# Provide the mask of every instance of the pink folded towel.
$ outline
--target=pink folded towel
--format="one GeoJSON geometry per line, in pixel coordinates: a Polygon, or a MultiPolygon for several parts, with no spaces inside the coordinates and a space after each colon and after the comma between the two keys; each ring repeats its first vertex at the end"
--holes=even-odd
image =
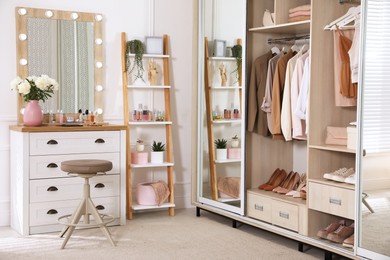
{"type": "Polygon", "coordinates": [[[295,16],[297,17],[292,17],[288,18],[288,22],[297,22],[301,21],[310,20],[310,16],[295,16]]]}
{"type": "Polygon", "coordinates": [[[159,206],[169,197],[170,193],[168,186],[164,181],[159,181],[150,184],[154,190],[156,195],[156,202],[159,206]]]}
{"type": "Polygon", "coordinates": [[[290,19],[291,17],[302,16],[309,16],[311,15],[311,11],[310,10],[308,11],[299,11],[291,13],[289,15],[290,19]]]}
{"type": "Polygon", "coordinates": [[[309,4],[307,5],[303,5],[290,9],[289,8],[289,13],[293,13],[299,11],[310,11],[311,9],[311,5],[309,4]]]}

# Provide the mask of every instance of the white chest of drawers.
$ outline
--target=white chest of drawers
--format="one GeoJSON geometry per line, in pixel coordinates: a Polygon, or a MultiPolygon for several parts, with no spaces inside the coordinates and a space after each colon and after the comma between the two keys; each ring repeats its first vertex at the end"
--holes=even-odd
{"type": "Polygon", "coordinates": [[[125,148],[126,138],[125,126],[100,126],[98,127],[80,127],[76,128],[56,127],[43,127],[35,128],[11,127],[10,135],[11,151],[10,155],[11,193],[11,227],[23,235],[56,231],[60,231],[63,226],[57,223],[57,219],[61,216],[72,213],[82,197],[84,179],[77,177],[71,177],[60,169],[61,162],[66,160],[79,159],[102,159],[112,161],[113,169],[104,175],[94,177],[90,180],[91,188],[91,196],[99,212],[112,215],[116,218],[114,225],[124,225],[126,221],[126,152],[125,148]]]}

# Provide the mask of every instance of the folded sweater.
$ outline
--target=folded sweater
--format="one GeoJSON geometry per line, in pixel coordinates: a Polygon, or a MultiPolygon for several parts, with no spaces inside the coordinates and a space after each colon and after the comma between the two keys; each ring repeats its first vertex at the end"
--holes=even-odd
{"type": "Polygon", "coordinates": [[[310,10],[308,11],[299,11],[291,13],[289,13],[289,17],[304,16],[309,16],[311,15],[311,11],[310,10]]]}
{"type": "Polygon", "coordinates": [[[309,4],[307,5],[303,5],[290,9],[289,8],[289,13],[293,13],[299,11],[310,11],[311,9],[311,5],[309,4]]]}
{"type": "Polygon", "coordinates": [[[296,22],[301,21],[310,20],[310,16],[298,16],[294,17],[290,17],[288,18],[288,22],[296,22]]]}

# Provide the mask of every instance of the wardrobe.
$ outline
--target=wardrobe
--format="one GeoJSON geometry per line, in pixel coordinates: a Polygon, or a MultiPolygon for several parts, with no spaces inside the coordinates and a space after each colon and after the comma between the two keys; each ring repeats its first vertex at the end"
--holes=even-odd
{"type": "MultiPolygon", "coordinates": [[[[205,112],[203,104],[204,100],[204,77],[216,77],[204,73],[204,64],[208,62],[204,59],[203,42],[207,31],[219,30],[221,24],[216,22],[223,13],[218,7],[223,4],[218,1],[199,1],[199,11],[198,90],[198,161],[196,193],[194,200],[199,217],[201,208],[232,218],[234,227],[237,221],[248,224],[324,249],[326,258],[330,258],[333,253],[349,257],[356,257],[361,245],[357,225],[361,225],[356,216],[362,217],[361,211],[368,209],[361,202],[366,197],[359,182],[355,185],[332,181],[323,178],[323,174],[345,167],[355,169],[358,182],[360,173],[370,167],[362,169],[360,161],[363,156],[363,147],[359,134],[356,142],[357,149],[350,149],[344,146],[326,144],[327,127],[347,127],[352,122],[358,121],[357,131],[361,132],[361,107],[359,98],[353,106],[337,106],[335,100],[334,39],[333,30],[323,30],[328,24],[347,13],[350,8],[358,6],[360,1],[314,0],[263,0],[233,1],[246,8],[245,17],[238,10],[235,16],[229,16],[240,25],[245,18],[246,24],[243,45],[243,82],[244,108],[248,101],[248,87],[250,82],[252,66],[256,58],[268,52],[275,46],[281,49],[284,45],[290,49],[291,45],[268,44],[276,39],[309,35],[310,55],[310,89],[308,95],[307,140],[286,141],[248,131],[241,135],[244,150],[242,162],[245,166],[241,173],[241,188],[245,189],[238,205],[239,210],[232,209],[233,204],[228,204],[215,200],[204,199],[204,187],[208,185],[204,148],[205,142],[205,112]],[[307,190],[306,199],[289,197],[270,192],[266,192],[258,189],[259,185],[267,182],[277,168],[306,174],[307,190]],[[350,248],[317,237],[317,232],[332,223],[343,221],[351,226],[355,226],[355,248],[350,248]],[[289,9],[302,5],[310,5],[311,12],[310,19],[288,23],[289,9]],[[273,14],[274,25],[263,27],[263,14],[267,9],[273,14]],[[212,23],[212,30],[206,28],[208,23],[212,23]],[[206,19],[211,12],[212,19],[206,19]]],[[[361,4],[363,19],[367,5],[364,0],[361,4]]],[[[378,179],[369,183],[373,186],[378,186],[378,179]]],[[[243,113],[242,120],[247,123],[247,119],[243,113]]],[[[213,32],[221,39],[223,35],[213,32]]]]}

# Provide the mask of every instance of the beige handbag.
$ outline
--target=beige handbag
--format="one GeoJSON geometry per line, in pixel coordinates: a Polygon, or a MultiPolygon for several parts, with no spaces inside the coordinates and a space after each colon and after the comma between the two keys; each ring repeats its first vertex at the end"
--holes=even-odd
{"type": "Polygon", "coordinates": [[[325,144],[333,145],[337,145],[346,146],[348,138],[347,137],[347,128],[345,127],[336,127],[328,126],[327,129],[327,136],[325,142],[325,144]]]}
{"type": "Polygon", "coordinates": [[[263,16],[263,26],[273,26],[274,24],[274,13],[271,14],[269,10],[267,9],[266,9],[263,16]]]}

